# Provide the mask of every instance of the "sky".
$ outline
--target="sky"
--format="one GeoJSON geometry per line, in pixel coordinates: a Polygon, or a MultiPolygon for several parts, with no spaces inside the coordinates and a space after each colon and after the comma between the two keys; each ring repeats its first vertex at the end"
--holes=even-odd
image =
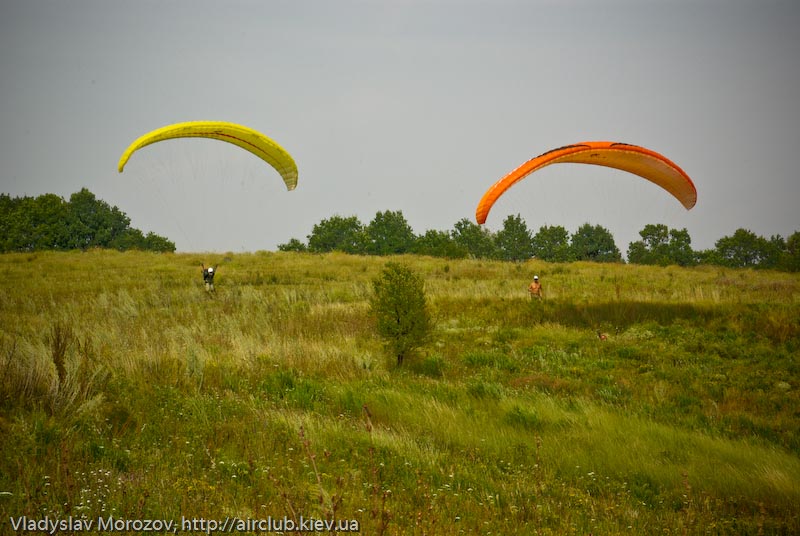
{"type": "Polygon", "coordinates": [[[381,211],[401,211],[415,232],[452,229],[460,219],[475,221],[475,207],[486,189],[524,161],[553,148],[583,141],[619,141],[651,148],[678,164],[692,179],[698,190],[698,203],[690,212],[662,189],[629,173],[596,166],[560,164],[541,170],[511,188],[495,205],[485,225],[496,232],[507,216],[519,214],[534,234],[542,225],[561,225],[571,233],[586,222],[609,229],[623,254],[647,223],[688,230],[695,250],[713,248],[716,241],[742,227],[762,236],[787,236],[800,229],[800,174],[796,165],[800,144],[800,6],[796,0],[377,0],[0,0],[0,191],[17,197],[54,193],[66,198],[83,188],[127,214],[133,227],[173,239],[179,251],[219,253],[273,250],[295,237],[305,242],[314,225],[333,216],[356,216],[366,225],[381,211]],[[291,152],[299,167],[299,186],[289,193],[276,172],[247,151],[220,141],[188,139],[162,142],[137,151],[120,174],[116,163],[131,141],[158,127],[189,120],[220,120],[242,124],[264,133],[291,152]]]}

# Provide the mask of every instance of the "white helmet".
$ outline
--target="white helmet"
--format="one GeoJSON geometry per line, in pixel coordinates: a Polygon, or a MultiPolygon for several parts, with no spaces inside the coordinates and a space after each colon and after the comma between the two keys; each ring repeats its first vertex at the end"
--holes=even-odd
{"type": "Polygon", "coordinates": [[[534,280],[538,280],[539,279],[537,274],[536,276],[535,274],[534,279],[534,280]]]}
{"type": "Polygon", "coordinates": [[[214,268],[213,267],[209,267],[208,270],[209,273],[213,273],[214,272],[214,268]]]}

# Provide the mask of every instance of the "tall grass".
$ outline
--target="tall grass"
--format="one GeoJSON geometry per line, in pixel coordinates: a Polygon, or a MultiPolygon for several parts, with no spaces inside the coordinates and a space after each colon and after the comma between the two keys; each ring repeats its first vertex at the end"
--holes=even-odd
{"type": "Polygon", "coordinates": [[[385,259],[358,256],[267,253],[213,255],[92,252],[0,255],[5,284],[0,290],[0,532],[10,532],[9,516],[116,516],[130,518],[310,517],[357,520],[363,534],[786,534],[800,532],[800,428],[799,424],[800,280],[796,275],[699,267],[687,269],[577,263],[564,265],[395,257],[423,276],[436,328],[431,342],[399,368],[384,353],[367,308],[371,279],[382,269],[385,259]],[[199,263],[220,263],[216,294],[203,291],[199,263]],[[529,301],[525,289],[534,272],[543,280],[545,300],[529,301]]]}

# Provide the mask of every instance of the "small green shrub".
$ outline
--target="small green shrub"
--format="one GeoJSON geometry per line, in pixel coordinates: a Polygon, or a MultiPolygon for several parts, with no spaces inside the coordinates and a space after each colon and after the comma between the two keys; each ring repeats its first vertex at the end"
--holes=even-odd
{"type": "Polygon", "coordinates": [[[467,382],[466,391],[472,397],[478,399],[500,400],[503,395],[503,389],[500,384],[493,382],[488,382],[481,379],[475,379],[467,382]]]}
{"type": "Polygon", "coordinates": [[[474,368],[484,367],[489,368],[493,368],[513,373],[519,370],[518,364],[513,361],[511,357],[499,351],[485,351],[477,350],[466,353],[463,357],[463,361],[467,365],[474,368]]]}
{"type": "Polygon", "coordinates": [[[64,384],[66,377],[66,359],[68,350],[75,338],[72,328],[67,323],[56,323],[51,327],[51,331],[46,338],[46,340],[51,350],[51,357],[57,372],[59,385],[64,384]]]}
{"type": "Polygon", "coordinates": [[[504,421],[511,426],[517,428],[525,429],[540,430],[543,426],[543,420],[537,413],[535,410],[525,408],[516,404],[504,415],[504,421]]]}
{"type": "Polygon", "coordinates": [[[372,281],[374,292],[370,299],[370,311],[376,320],[378,333],[397,359],[397,364],[402,365],[404,359],[411,351],[422,346],[429,335],[432,327],[430,314],[424,290],[424,283],[422,278],[407,267],[390,261],[385,266],[382,272],[372,281]]]}
{"type": "Polygon", "coordinates": [[[419,374],[433,378],[442,378],[444,375],[444,370],[446,366],[446,361],[439,355],[432,355],[434,356],[429,356],[417,363],[413,367],[413,371],[419,374]]]}

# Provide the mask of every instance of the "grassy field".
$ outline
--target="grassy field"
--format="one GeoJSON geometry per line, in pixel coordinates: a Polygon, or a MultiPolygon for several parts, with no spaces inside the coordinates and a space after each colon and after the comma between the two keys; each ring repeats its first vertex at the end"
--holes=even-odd
{"type": "Polygon", "coordinates": [[[178,533],[210,533],[212,521],[260,519],[334,520],[340,530],[356,528],[363,534],[799,534],[800,525],[800,275],[738,270],[589,264],[511,263],[407,257],[394,258],[423,276],[436,328],[431,341],[399,369],[385,353],[367,312],[372,280],[387,258],[279,253],[210,255],[91,252],[0,255],[0,534],[11,534],[23,515],[30,522],[49,518],[141,520],[176,520],[178,533]],[[199,263],[220,263],[215,295],[204,292],[199,263]],[[542,278],[546,299],[531,302],[524,289],[535,272],[542,278]]]}

